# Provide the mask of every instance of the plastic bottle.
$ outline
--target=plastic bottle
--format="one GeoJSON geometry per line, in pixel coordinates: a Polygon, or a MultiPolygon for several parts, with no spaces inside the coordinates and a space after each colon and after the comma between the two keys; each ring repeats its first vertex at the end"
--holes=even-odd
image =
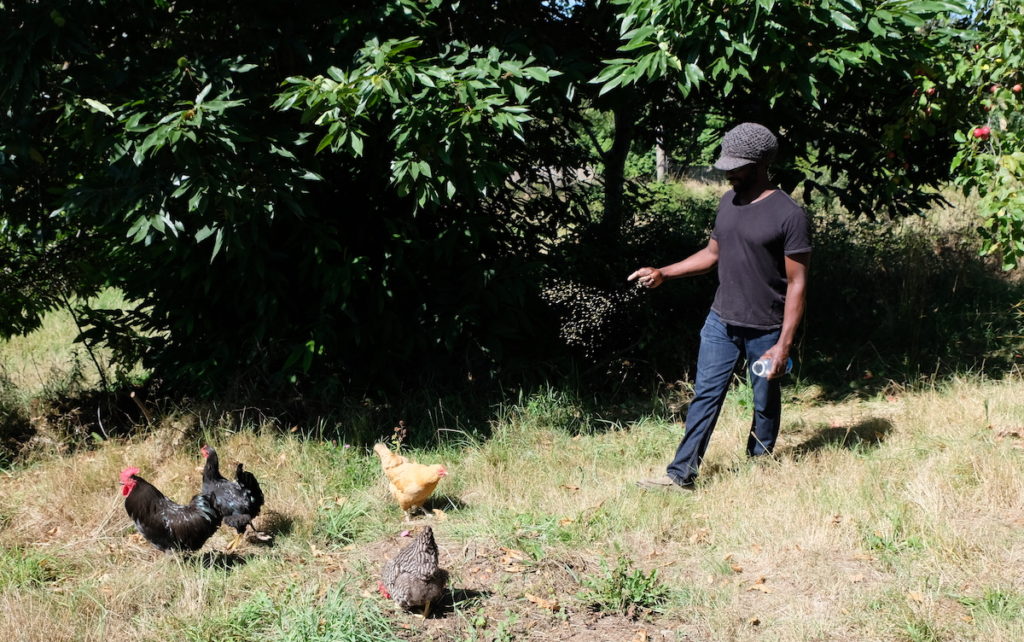
{"type": "MultiPolygon", "coordinates": [[[[755,376],[764,377],[771,369],[771,359],[766,358],[754,362],[751,367],[752,372],[755,376]]],[[[792,358],[788,358],[784,373],[787,374],[792,370],[793,364],[792,358]]]]}

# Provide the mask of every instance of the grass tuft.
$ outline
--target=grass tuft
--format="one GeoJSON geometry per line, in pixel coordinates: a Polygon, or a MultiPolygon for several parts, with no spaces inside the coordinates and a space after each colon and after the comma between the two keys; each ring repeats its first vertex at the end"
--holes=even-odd
{"type": "Polygon", "coordinates": [[[582,601],[595,611],[615,613],[632,616],[639,610],[654,610],[660,608],[669,598],[670,590],[659,581],[657,569],[647,572],[633,567],[629,559],[620,554],[613,567],[602,561],[601,565],[602,573],[583,580],[584,588],[579,597],[582,601]]]}

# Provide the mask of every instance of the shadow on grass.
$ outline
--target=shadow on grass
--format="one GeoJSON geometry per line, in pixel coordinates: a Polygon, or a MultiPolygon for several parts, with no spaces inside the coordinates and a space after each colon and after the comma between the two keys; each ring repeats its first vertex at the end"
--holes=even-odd
{"type": "MultiPolygon", "coordinates": [[[[263,510],[259,519],[259,532],[272,538],[276,538],[277,536],[290,534],[294,528],[294,518],[288,515],[272,510],[263,510]]],[[[271,546],[273,539],[269,541],[264,541],[250,536],[249,541],[263,545],[271,546]]]]}
{"type": "Polygon", "coordinates": [[[206,551],[191,558],[192,562],[206,568],[213,568],[223,570],[231,570],[248,562],[248,557],[237,553],[229,553],[221,551],[206,551]]]}
{"type": "Polygon", "coordinates": [[[447,591],[441,601],[437,604],[432,606],[429,618],[443,618],[451,614],[455,611],[456,607],[460,610],[467,610],[476,606],[492,594],[487,591],[482,591],[467,589],[452,588],[447,591]]]}
{"type": "Polygon", "coordinates": [[[798,459],[816,451],[841,448],[851,450],[871,448],[877,447],[886,439],[893,429],[893,425],[889,420],[875,417],[866,419],[855,424],[847,426],[834,426],[822,429],[805,441],[780,454],[789,454],[798,459]]]}
{"type": "Polygon", "coordinates": [[[433,494],[424,505],[424,509],[432,513],[434,509],[439,509],[445,513],[461,511],[465,509],[468,505],[458,497],[445,494],[433,494]]]}

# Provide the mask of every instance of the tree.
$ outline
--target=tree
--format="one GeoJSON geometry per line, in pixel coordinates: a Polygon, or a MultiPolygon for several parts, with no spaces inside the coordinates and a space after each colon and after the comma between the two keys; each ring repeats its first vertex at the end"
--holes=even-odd
{"type": "Polygon", "coordinates": [[[789,190],[802,183],[806,192],[821,191],[838,198],[852,212],[873,217],[881,213],[916,213],[947,175],[945,165],[953,154],[952,134],[933,106],[919,103],[917,92],[934,59],[952,48],[959,33],[952,17],[967,10],[961,2],[825,0],[807,3],[729,0],[713,3],[682,0],[612,0],[618,8],[623,44],[596,79],[602,95],[670,81],[678,93],[666,124],[674,124],[674,138],[698,140],[711,122],[728,124],[746,120],[758,121],[784,134],[782,185],[789,190]]]}
{"type": "Polygon", "coordinates": [[[631,212],[625,166],[630,153],[660,136],[713,145],[724,123],[753,118],[784,132],[788,187],[801,178],[813,189],[834,190],[850,208],[903,210],[946,170],[951,142],[911,94],[921,82],[912,69],[950,47],[945,15],[961,6],[950,2],[694,2],[650,0],[462,3],[448,0],[359,1],[340,9],[318,3],[289,6],[267,0],[206,5],[155,0],[39,1],[0,4],[8,26],[0,35],[0,165],[5,333],[31,330],[41,312],[105,285],[116,285],[139,304],[133,311],[82,310],[87,339],[107,341],[127,367],[140,358],[160,377],[192,390],[211,392],[232,381],[319,388],[396,385],[412,380],[475,381],[549,359],[554,335],[537,294],[548,276],[569,270],[599,280],[617,269],[609,261],[631,212]],[[580,169],[599,168],[604,188],[596,201],[580,169]]]}
{"type": "Polygon", "coordinates": [[[1021,92],[1024,72],[1024,4],[1018,0],[991,1],[977,4],[971,19],[975,28],[959,54],[947,62],[947,88],[968,93],[969,101],[966,121],[955,137],[961,146],[952,163],[955,181],[968,194],[975,192],[980,196],[978,208],[982,217],[980,228],[984,241],[983,252],[1000,257],[1004,269],[1014,269],[1024,257],[1024,118],[1024,96],[1021,92]]]}

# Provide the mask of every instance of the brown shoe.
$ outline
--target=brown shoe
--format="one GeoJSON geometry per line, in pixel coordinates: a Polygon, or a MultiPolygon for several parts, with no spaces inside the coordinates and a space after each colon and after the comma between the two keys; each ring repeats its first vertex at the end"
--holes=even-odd
{"type": "Polygon", "coordinates": [[[639,487],[646,489],[664,490],[685,491],[692,491],[695,489],[693,484],[682,485],[677,483],[670,477],[666,474],[658,477],[640,480],[636,482],[639,487]]]}

